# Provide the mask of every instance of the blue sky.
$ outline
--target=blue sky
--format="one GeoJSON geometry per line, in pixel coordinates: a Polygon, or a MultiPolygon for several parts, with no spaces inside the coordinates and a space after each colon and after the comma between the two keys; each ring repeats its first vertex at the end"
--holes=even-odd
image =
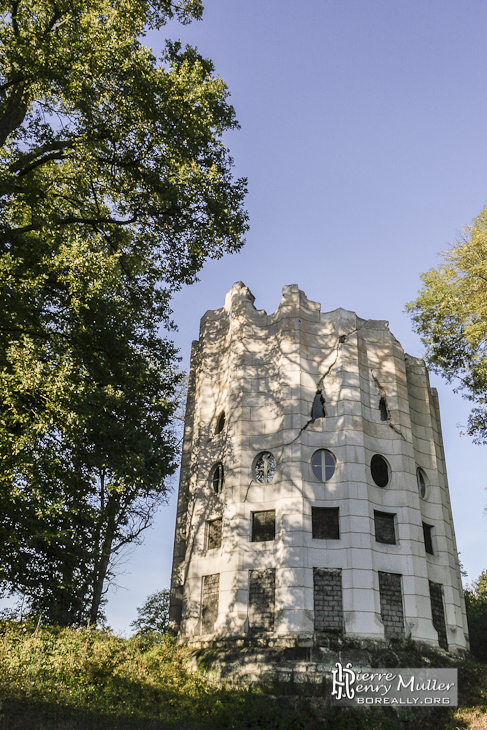
{"type": "MultiPolygon", "coordinates": [[[[243,280],[256,297],[256,308],[274,312],[280,300],[282,285],[296,283],[327,312],[340,306],[355,311],[362,318],[388,319],[391,330],[409,354],[421,357],[423,348],[404,309],[420,288],[419,274],[440,263],[438,253],[456,241],[461,230],[477,216],[487,200],[487,130],[486,55],[487,4],[482,0],[301,0],[206,0],[203,20],[185,27],[172,23],[146,39],[158,55],[166,37],[194,45],[215,64],[215,70],[227,83],[241,128],[224,137],[235,161],[235,175],[248,177],[250,230],[242,253],[207,263],[197,284],[180,292],[173,300],[174,317],[179,326],[176,341],[187,369],[191,341],[198,338],[199,320],[206,310],[220,308],[234,281],[243,280]]],[[[432,384],[438,387],[454,520],[461,560],[471,580],[487,567],[487,539],[485,447],[473,445],[457,425],[467,421],[468,404],[441,380],[432,375],[432,384]]],[[[125,632],[148,594],[169,585],[175,512],[175,493],[140,546],[125,563],[117,591],[110,590],[106,617],[115,630],[125,632]]]]}

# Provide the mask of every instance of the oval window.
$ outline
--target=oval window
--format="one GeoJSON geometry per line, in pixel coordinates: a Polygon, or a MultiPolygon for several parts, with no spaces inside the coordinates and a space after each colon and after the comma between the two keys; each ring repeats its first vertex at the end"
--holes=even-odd
{"type": "Polygon", "coordinates": [[[376,485],[380,487],[384,487],[388,484],[389,480],[389,467],[387,461],[380,455],[377,454],[372,457],[371,462],[371,471],[372,477],[376,485]]]}
{"type": "Polygon", "coordinates": [[[332,478],[334,474],[336,466],[336,461],[334,455],[329,451],[325,449],[320,449],[313,454],[311,462],[313,474],[320,482],[326,482],[332,478]]]}
{"type": "Polygon", "coordinates": [[[417,478],[417,482],[419,494],[422,499],[424,499],[426,495],[426,477],[422,469],[418,467],[416,471],[417,478]]]}
{"type": "Polygon", "coordinates": [[[262,483],[270,483],[274,478],[276,471],[276,458],[269,452],[264,452],[257,457],[254,468],[254,475],[257,482],[262,483]]]}
{"type": "Polygon", "coordinates": [[[214,468],[212,473],[212,477],[211,479],[214,492],[218,494],[222,491],[224,482],[224,469],[223,465],[220,461],[214,468]]]}

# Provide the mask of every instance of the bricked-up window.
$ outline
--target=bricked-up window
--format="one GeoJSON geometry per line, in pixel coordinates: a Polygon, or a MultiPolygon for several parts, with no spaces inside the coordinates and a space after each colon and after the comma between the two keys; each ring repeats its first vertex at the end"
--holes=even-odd
{"type": "Polygon", "coordinates": [[[434,555],[433,540],[432,538],[433,526],[429,525],[425,523],[422,523],[424,540],[425,550],[428,554],[434,555]]]}
{"type": "Polygon", "coordinates": [[[271,541],[275,539],[275,510],[268,510],[266,511],[252,512],[252,542],[271,541]]]}
{"type": "Polygon", "coordinates": [[[371,460],[371,474],[374,481],[376,485],[380,487],[384,487],[388,484],[389,480],[389,468],[387,463],[385,459],[379,454],[375,454],[371,460]]]}
{"type": "Polygon", "coordinates": [[[313,420],[326,417],[325,400],[322,394],[321,390],[316,393],[312,406],[311,417],[313,420]]]}
{"type": "Polygon", "coordinates": [[[312,537],[315,539],[340,539],[339,522],[339,508],[330,508],[312,507],[312,537]]]}
{"type": "Polygon", "coordinates": [[[388,544],[396,544],[395,525],[395,513],[388,513],[374,510],[375,536],[377,542],[388,544]]]}
{"type": "Polygon", "coordinates": [[[226,413],[222,412],[221,413],[218,417],[215,430],[215,433],[218,434],[222,432],[224,428],[225,424],[225,414],[226,413]]]}
{"type": "Polygon", "coordinates": [[[311,462],[313,474],[320,481],[325,482],[332,478],[334,474],[336,464],[334,455],[329,451],[325,449],[320,449],[313,454],[311,462]]]}
{"type": "Polygon", "coordinates": [[[313,568],[314,624],[315,631],[330,631],[343,632],[343,627],[342,580],[341,574],[341,570],[332,570],[317,568],[313,568]]]}
{"type": "Polygon", "coordinates": [[[274,478],[276,471],[276,460],[270,452],[264,452],[257,457],[254,468],[254,475],[257,482],[262,483],[270,483],[274,478]]]}
{"type": "Polygon", "coordinates": [[[224,482],[224,469],[223,465],[220,461],[214,468],[212,474],[212,482],[214,493],[218,494],[222,491],[224,482]]]}
{"type": "Polygon", "coordinates": [[[203,576],[202,595],[201,630],[203,634],[212,633],[218,616],[219,606],[219,590],[220,574],[212,574],[214,575],[203,576]]]}
{"type": "Polygon", "coordinates": [[[389,418],[389,414],[387,406],[386,400],[383,396],[382,398],[381,396],[379,404],[379,409],[382,422],[383,421],[387,421],[389,418]]]}
{"type": "Polygon", "coordinates": [[[222,518],[218,518],[207,522],[207,549],[215,549],[221,547],[222,533],[222,518]]]}
{"type": "Polygon", "coordinates": [[[448,649],[448,645],[444,610],[443,599],[443,588],[441,584],[436,583],[429,581],[432,616],[433,625],[438,634],[438,642],[440,646],[447,651],[448,649]]]}
{"type": "Polygon", "coordinates": [[[262,570],[249,570],[249,632],[270,631],[274,630],[275,601],[275,569],[266,569],[262,570]]]}
{"type": "Polygon", "coordinates": [[[379,572],[379,586],[380,598],[381,618],[384,625],[385,638],[400,637],[404,636],[404,620],[402,599],[401,578],[401,574],[396,574],[383,572],[379,572]]]}
{"type": "Polygon", "coordinates": [[[426,478],[423,470],[418,467],[416,471],[417,479],[418,490],[421,498],[424,499],[426,495],[426,478]]]}

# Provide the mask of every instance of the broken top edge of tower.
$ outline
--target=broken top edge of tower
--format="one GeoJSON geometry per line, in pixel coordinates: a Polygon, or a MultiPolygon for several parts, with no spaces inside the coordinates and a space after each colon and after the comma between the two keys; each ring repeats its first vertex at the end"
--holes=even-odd
{"type": "MultiPolygon", "coordinates": [[[[215,310],[209,310],[201,317],[200,332],[204,329],[206,322],[221,318],[223,312],[229,314],[244,313],[253,318],[261,319],[266,318],[269,324],[285,316],[302,316],[311,321],[325,320],[340,323],[342,331],[339,332],[339,336],[346,336],[354,330],[365,327],[372,329],[389,329],[389,322],[385,320],[362,319],[353,311],[339,307],[329,312],[321,312],[321,303],[309,299],[297,284],[284,285],[282,289],[282,298],[275,312],[269,315],[264,309],[257,309],[254,304],[255,297],[250,290],[241,280],[235,283],[226,295],[223,307],[215,310]]],[[[398,342],[392,333],[394,340],[398,342]]]]}

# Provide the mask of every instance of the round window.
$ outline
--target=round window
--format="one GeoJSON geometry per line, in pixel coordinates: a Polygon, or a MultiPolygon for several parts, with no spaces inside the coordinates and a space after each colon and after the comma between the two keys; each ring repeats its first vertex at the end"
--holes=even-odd
{"type": "Polygon", "coordinates": [[[387,461],[380,454],[375,454],[371,460],[371,471],[372,477],[376,485],[380,487],[384,487],[388,484],[389,480],[389,467],[387,461]]]}
{"type": "Polygon", "coordinates": [[[417,478],[417,482],[419,494],[422,499],[424,499],[426,495],[426,478],[425,474],[422,469],[418,467],[416,471],[417,478]]]}
{"type": "Polygon", "coordinates": [[[254,475],[257,482],[262,483],[270,483],[274,478],[276,471],[276,458],[269,452],[264,452],[257,457],[254,468],[254,475]]]}
{"type": "Polygon", "coordinates": [[[319,481],[326,482],[332,478],[334,474],[336,466],[336,461],[334,455],[329,451],[325,449],[320,449],[314,453],[311,460],[312,470],[314,475],[319,481]]]}
{"type": "Polygon", "coordinates": [[[218,494],[222,491],[224,482],[224,469],[223,465],[220,461],[214,468],[212,472],[212,476],[211,479],[214,492],[218,494]]]}

